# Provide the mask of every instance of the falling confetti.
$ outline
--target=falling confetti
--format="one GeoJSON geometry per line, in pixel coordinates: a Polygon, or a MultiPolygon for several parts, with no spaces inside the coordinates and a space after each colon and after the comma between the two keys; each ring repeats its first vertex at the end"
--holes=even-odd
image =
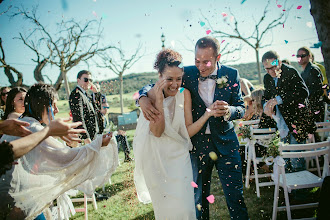
{"type": "Polygon", "coordinates": [[[292,54],[292,57],[296,56],[294,55],[296,54],[292,54]]]}
{"type": "Polygon", "coordinates": [[[214,203],[214,198],[215,200],[214,195],[211,195],[207,197],[207,201],[208,199],[209,203],[213,204],[211,203],[214,203]]]}
{"type": "Polygon", "coordinates": [[[214,161],[215,161],[219,158],[218,157],[216,153],[212,151],[212,152],[209,153],[209,157],[214,161]]]}
{"type": "Polygon", "coordinates": [[[226,41],[224,39],[223,41],[222,39],[221,44],[226,41]]]}
{"type": "Polygon", "coordinates": [[[223,12],[221,13],[223,17],[229,16],[226,14],[228,13],[223,12]]]}
{"type": "Polygon", "coordinates": [[[196,207],[200,212],[202,207],[200,204],[197,204],[196,207]]]}
{"type": "Polygon", "coordinates": [[[233,86],[233,87],[237,87],[238,85],[236,82],[233,86]]]}
{"type": "Polygon", "coordinates": [[[193,188],[198,188],[198,185],[193,181],[192,180],[191,185],[193,188]]]}
{"type": "Polygon", "coordinates": [[[298,105],[298,108],[302,108],[306,106],[302,104],[300,102],[298,105]]]}
{"type": "Polygon", "coordinates": [[[296,125],[292,124],[292,126],[295,130],[296,129],[296,125]]]}
{"type": "Polygon", "coordinates": [[[211,33],[211,30],[207,30],[206,33],[207,35],[211,33]]]}
{"type": "Polygon", "coordinates": [[[314,112],[314,114],[319,114],[320,112],[321,111],[318,111],[314,112]]]}
{"type": "Polygon", "coordinates": [[[205,22],[201,21],[200,24],[202,28],[205,24],[205,22]]]}
{"type": "Polygon", "coordinates": [[[283,29],[284,27],[284,22],[283,24],[283,29]]]}
{"type": "Polygon", "coordinates": [[[313,24],[312,22],[307,22],[306,25],[307,27],[312,28],[313,24]]]}
{"type": "Polygon", "coordinates": [[[96,17],[98,17],[96,12],[94,11],[91,13],[96,17]]]}
{"type": "Polygon", "coordinates": [[[287,45],[288,41],[286,40],[284,40],[287,45]]]}
{"type": "Polygon", "coordinates": [[[211,62],[209,60],[206,66],[209,67],[211,66],[211,62]]]}
{"type": "Polygon", "coordinates": [[[274,66],[276,65],[277,66],[278,64],[278,60],[277,59],[275,60],[270,64],[274,66]]]}
{"type": "Polygon", "coordinates": [[[283,6],[278,4],[277,7],[280,8],[283,6]]]}
{"type": "Polygon", "coordinates": [[[296,130],[294,128],[293,132],[296,134],[298,134],[296,130]]]}
{"type": "Polygon", "coordinates": [[[317,42],[319,43],[313,44],[314,45],[309,48],[320,48],[322,46],[322,42],[321,41],[317,42]]]}
{"type": "Polygon", "coordinates": [[[179,91],[181,94],[184,90],[184,88],[182,87],[181,88],[180,86],[179,91]]]}
{"type": "Polygon", "coordinates": [[[242,0],[241,4],[242,4],[247,0],[242,0]]]}
{"type": "Polygon", "coordinates": [[[298,10],[302,8],[301,4],[300,6],[297,7],[298,10]]]}

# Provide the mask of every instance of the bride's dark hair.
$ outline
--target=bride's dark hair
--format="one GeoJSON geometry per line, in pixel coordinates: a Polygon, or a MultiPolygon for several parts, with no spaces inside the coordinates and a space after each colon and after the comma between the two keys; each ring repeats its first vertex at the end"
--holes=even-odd
{"type": "MultiPolygon", "coordinates": [[[[165,49],[158,53],[156,60],[154,64],[154,68],[162,75],[163,72],[166,67],[167,66],[171,67],[174,66],[178,67],[181,64],[182,60],[182,56],[177,52],[171,49],[165,49]]],[[[180,68],[182,68],[181,66],[180,68]]]]}

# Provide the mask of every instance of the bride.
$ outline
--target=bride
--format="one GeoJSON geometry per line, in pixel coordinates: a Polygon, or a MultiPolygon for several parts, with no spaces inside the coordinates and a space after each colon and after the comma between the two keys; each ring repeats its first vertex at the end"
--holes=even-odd
{"type": "Polygon", "coordinates": [[[182,58],[180,54],[170,49],[164,49],[157,56],[154,68],[158,70],[159,75],[159,79],[153,88],[148,92],[148,96],[153,100],[157,109],[161,114],[159,118],[154,122],[147,121],[141,113],[139,118],[133,143],[135,159],[135,183],[139,200],[144,203],[148,203],[152,202],[156,219],[166,219],[170,220],[175,219],[196,219],[194,197],[194,190],[191,184],[193,177],[192,169],[189,152],[192,148],[190,137],[196,134],[202,127],[209,117],[215,115],[213,110],[205,111],[204,115],[197,122],[193,123],[191,108],[191,97],[190,92],[186,89],[180,88],[182,82],[183,70],[181,62],[182,58]]]}

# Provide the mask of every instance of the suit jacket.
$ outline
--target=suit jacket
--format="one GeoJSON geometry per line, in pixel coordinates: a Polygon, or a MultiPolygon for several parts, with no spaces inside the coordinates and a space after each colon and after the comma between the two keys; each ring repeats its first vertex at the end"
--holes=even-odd
{"type": "MultiPolygon", "coordinates": [[[[229,104],[231,115],[227,121],[222,117],[210,117],[199,132],[192,137],[191,139],[194,146],[193,151],[199,155],[207,152],[208,141],[204,136],[207,124],[209,122],[211,133],[211,138],[216,147],[221,154],[227,155],[238,149],[239,145],[236,133],[234,131],[234,127],[232,120],[243,118],[245,112],[243,99],[242,98],[239,80],[239,74],[237,70],[227,66],[222,65],[217,73],[218,79],[225,75],[228,79],[227,83],[228,85],[222,88],[218,88],[218,85],[216,85],[214,96],[214,101],[219,100],[225,101],[229,104]]],[[[194,66],[184,67],[183,87],[190,91],[192,100],[192,114],[194,122],[198,120],[204,113],[206,109],[205,103],[201,98],[198,92],[199,83],[198,79],[200,75],[199,70],[194,66]]]]}
{"type": "Polygon", "coordinates": [[[98,120],[98,114],[99,110],[96,105],[92,98],[89,96],[78,87],[76,87],[71,93],[69,99],[70,108],[74,122],[82,122],[82,126],[77,127],[80,128],[86,129],[87,133],[82,133],[82,139],[86,139],[89,138],[92,140],[94,139],[97,133],[99,133],[98,120]]]}
{"type": "Polygon", "coordinates": [[[281,113],[287,126],[292,134],[298,142],[302,142],[307,138],[309,133],[313,133],[316,129],[314,120],[311,115],[310,105],[308,100],[309,92],[307,87],[304,81],[298,72],[291,66],[282,63],[281,69],[282,71],[281,75],[278,79],[277,86],[275,86],[275,82],[269,74],[265,74],[264,79],[264,85],[265,89],[264,96],[265,102],[277,96],[280,96],[283,102],[283,104],[278,105],[279,110],[281,113]]]}

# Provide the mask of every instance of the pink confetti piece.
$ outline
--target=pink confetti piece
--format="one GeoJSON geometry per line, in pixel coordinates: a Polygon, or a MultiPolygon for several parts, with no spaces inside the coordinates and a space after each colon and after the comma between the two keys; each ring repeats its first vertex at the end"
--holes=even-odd
{"type": "Polygon", "coordinates": [[[209,67],[211,66],[211,62],[209,61],[206,66],[209,67]]]}
{"type": "Polygon", "coordinates": [[[291,125],[295,130],[296,126],[296,125],[293,124],[291,125]]]}
{"type": "Polygon", "coordinates": [[[283,13],[284,12],[287,10],[283,9],[283,13]]]}
{"type": "Polygon", "coordinates": [[[284,27],[284,22],[283,24],[283,29],[284,27]]]}
{"type": "Polygon", "coordinates": [[[297,132],[294,128],[293,132],[296,134],[297,134],[297,132]]]}
{"type": "Polygon", "coordinates": [[[300,6],[297,7],[298,10],[302,8],[301,4],[300,6]]]}
{"type": "Polygon", "coordinates": [[[211,33],[211,30],[207,30],[206,33],[207,35],[211,33]]]}
{"type": "Polygon", "coordinates": [[[302,104],[300,102],[298,105],[298,108],[302,108],[306,106],[302,104]]]}
{"type": "Polygon", "coordinates": [[[319,114],[320,112],[321,111],[318,111],[314,112],[314,114],[319,114]]]}
{"type": "Polygon", "coordinates": [[[237,87],[238,85],[236,82],[233,86],[233,87],[237,87]]]}
{"type": "Polygon", "coordinates": [[[139,98],[139,92],[137,92],[133,94],[133,99],[135,100],[139,98]]]}
{"type": "Polygon", "coordinates": [[[191,185],[193,188],[198,188],[198,185],[193,181],[192,180],[191,185]]]}
{"type": "Polygon", "coordinates": [[[221,44],[226,41],[224,39],[223,41],[222,39],[221,44]]]}
{"type": "Polygon", "coordinates": [[[280,8],[283,6],[279,4],[278,3],[277,7],[280,8]]]}
{"type": "Polygon", "coordinates": [[[208,108],[206,108],[207,113],[208,112],[210,112],[212,111],[208,108]]]}
{"type": "Polygon", "coordinates": [[[96,12],[94,11],[91,13],[96,17],[98,17],[96,12]]]}
{"type": "Polygon", "coordinates": [[[221,13],[223,17],[229,16],[226,14],[228,13],[223,12],[221,13]]]}
{"type": "Polygon", "coordinates": [[[212,203],[210,204],[214,203],[215,198],[214,195],[211,195],[207,197],[207,200],[210,202],[208,203],[212,203]]]}
{"type": "Polygon", "coordinates": [[[327,85],[323,85],[322,87],[323,89],[327,88],[327,85]]]}
{"type": "Polygon", "coordinates": [[[292,54],[292,57],[296,56],[294,55],[296,54],[292,54]]]}

